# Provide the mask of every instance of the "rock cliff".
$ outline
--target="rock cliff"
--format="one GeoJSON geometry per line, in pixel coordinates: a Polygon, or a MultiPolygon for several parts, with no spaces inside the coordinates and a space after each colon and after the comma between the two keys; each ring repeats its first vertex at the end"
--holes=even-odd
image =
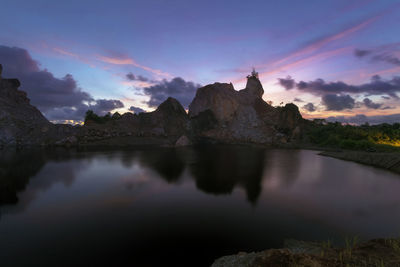
{"type": "Polygon", "coordinates": [[[0,147],[6,146],[33,145],[43,145],[52,144],[56,140],[71,133],[69,129],[73,126],[63,125],[54,125],[47,120],[38,109],[30,104],[30,101],[25,92],[18,90],[20,83],[18,79],[8,79],[2,78],[2,67],[0,63],[0,147]]]}

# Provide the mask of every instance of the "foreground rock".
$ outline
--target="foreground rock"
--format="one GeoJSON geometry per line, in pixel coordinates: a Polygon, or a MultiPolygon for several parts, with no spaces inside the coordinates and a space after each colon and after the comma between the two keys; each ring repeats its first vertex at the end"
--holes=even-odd
{"type": "Polygon", "coordinates": [[[217,259],[212,265],[212,267],[288,267],[306,266],[319,267],[325,266],[330,267],[355,266],[400,266],[400,239],[375,239],[359,245],[354,242],[350,244],[345,248],[332,248],[329,242],[318,243],[295,241],[291,241],[286,248],[280,249],[272,249],[259,252],[245,253],[243,252],[236,255],[226,256],[217,259]]]}
{"type": "Polygon", "coordinates": [[[320,153],[320,155],[332,157],[344,160],[352,161],[381,168],[389,170],[400,174],[400,154],[395,152],[391,153],[372,152],[354,151],[325,151],[320,153]]]}

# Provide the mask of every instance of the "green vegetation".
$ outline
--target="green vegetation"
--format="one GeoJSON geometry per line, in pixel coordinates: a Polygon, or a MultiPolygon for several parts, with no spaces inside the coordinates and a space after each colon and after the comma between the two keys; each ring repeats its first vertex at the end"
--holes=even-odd
{"type": "Polygon", "coordinates": [[[91,110],[88,110],[86,113],[84,123],[85,121],[85,125],[88,121],[93,121],[93,122],[102,124],[108,122],[108,121],[117,120],[121,118],[121,115],[117,112],[115,112],[112,116],[110,112],[103,116],[100,116],[95,113],[91,110]]]}
{"type": "Polygon", "coordinates": [[[305,136],[307,141],[315,145],[326,147],[332,147],[353,150],[380,151],[400,151],[400,123],[391,124],[384,124],[374,125],[364,124],[360,126],[348,125],[343,125],[339,122],[331,123],[319,119],[313,121],[308,125],[305,136]]]}

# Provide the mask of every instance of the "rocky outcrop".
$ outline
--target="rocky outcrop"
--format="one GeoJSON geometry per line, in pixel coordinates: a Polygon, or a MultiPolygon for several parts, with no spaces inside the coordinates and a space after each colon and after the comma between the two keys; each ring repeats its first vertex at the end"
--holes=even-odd
{"type": "Polygon", "coordinates": [[[236,91],[232,84],[222,83],[216,83],[199,88],[194,99],[189,107],[189,116],[191,120],[197,120],[204,114],[208,112],[210,117],[214,116],[216,121],[213,127],[208,127],[204,129],[196,129],[196,136],[205,137],[230,143],[242,142],[245,143],[251,142],[252,143],[273,144],[292,141],[297,139],[301,134],[301,129],[303,120],[297,107],[293,104],[288,104],[284,107],[274,108],[263,100],[262,97],[264,90],[257,76],[253,75],[248,77],[246,87],[242,90],[236,91]]]}
{"type": "Polygon", "coordinates": [[[203,142],[277,144],[295,141],[301,137],[303,120],[297,107],[293,104],[288,104],[284,107],[274,108],[263,100],[264,89],[255,71],[248,77],[246,87],[240,91],[236,91],[232,84],[222,83],[211,84],[198,89],[195,97],[189,107],[189,115],[176,99],[170,97],[165,101],[153,112],[136,114],[126,113],[97,123],[88,119],[83,127],[75,127],[68,125],[55,125],[51,123],[42,115],[38,109],[31,105],[26,93],[19,90],[20,82],[16,79],[2,79],[0,67],[0,146],[15,145],[57,145],[68,146],[91,145],[123,146],[128,145],[152,145],[183,146],[203,142]]]}

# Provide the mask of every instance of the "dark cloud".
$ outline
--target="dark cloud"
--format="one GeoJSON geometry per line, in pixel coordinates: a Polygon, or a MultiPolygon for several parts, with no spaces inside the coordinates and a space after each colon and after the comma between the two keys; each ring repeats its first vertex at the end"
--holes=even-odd
{"type": "Polygon", "coordinates": [[[115,109],[122,108],[124,107],[124,105],[120,100],[104,99],[97,99],[94,105],[88,105],[89,109],[93,110],[96,114],[103,115],[115,109]]]}
{"type": "Polygon", "coordinates": [[[355,55],[355,56],[359,57],[363,57],[372,53],[372,51],[368,50],[355,49],[354,53],[355,55]]]}
{"type": "Polygon", "coordinates": [[[130,72],[131,73],[126,74],[126,78],[129,80],[134,81],[140,81],[145,82],[149,81],[149,79],[143,76],[139,75],[134,75],[134,74],[130,72]]]}
{"type": "Polygon", "coordinates": [[[298,98],[294,98],[293,101],[294,102],[301,102],[299,103],[304,102],[302,99],[298,98]]]}
{"type": "MultiPolygon", "coordinates": [[[[336,82],[331,82],[327,83],[322,79],[317,79],[313,81],[306,82],[302,81],[295,83],[295,86],[298,90],[310,93],[316,95],[334,94],[338,94],[349,93],[347,94],[365,93],[368,95],[380,95],[385,94],[390,96],[394,98],[398,98],[397,93],[400,92],[400,76],[396,76],[389,80],[383,80],[380,76],[376,75],[371,78],[371,82],[359,85],[350,85],[340,81],[336,82]]],[[[289,91],[289,88],[284,85],[287,81],[283,83],[281,81],[280,84],[289,91]]],[[[277,79],[280,80],[286,80],[284,79],[277,79]]]]}
{"type": "Polygon", "coordinates": [[[141,113],[146,111],[138,107],[132,106],[129,108],[129,111],[131,111],[136,114],[141,113]]]}
{"type": "Polygon", "coordinates": [[[45,69],[41,69],[39,63],[32,59],[28,51],[22,48],[14,47],[0,46],[0,62],[3,66],[3,77],[13,78],[17,78],[21,81],[21,85],[20,89],[27,92],[32,104],[40,109],[49,120],[82,120],[85,112],[89,109],[92,109],[99,113],[107,112],[115,108],[123,107],[122,101],[116,100],[108,100],[104,99],[96,100],[88,93],[79,88],[76,81],[70,73],[61,78],[56,78],[52,73],[45,69]]]}
{"type": "Polygon", "coordinates": [[[326,110],[338,111],[346,109],[353,109],[355,105],[355,100],[349,95],[342,95],[329,94],[322,96],[322,104],[326,106],[326,110]]]}
{"type": "Polygon", "coordinates": [[[312,112],[316,111],[316,108],[313,103],[307,103],[307,104],[303,106],[303,108],[310,112],[312,112]]]}
{"type": "Polygon", "coordinates": [[[379,109],[381,108],[383,104],[381,103],[376,103],[371,100],[368,98],[364,98],[363,102],[366,107],[368,108],[375,109],[379,109]]]}
{"type": "Polygon", "coordinates": [[[61,79],[53,77],[53,74],[46,70],[40,70],[38,63],[32,59],[29,53],[24,49],[14,47],[0,46],[0,61],[3,66],[3,77],[18,78],[21,82],[21,90],[26,91],[33,105],[37,106],[41,111],[45,112],[50,109],[57,107],[69,106],[73,106],[84,101],[91,101],[94,99],[87,93],[78,88],[77,83],[72,76],[68,74],[61,79]]]}
{"type": "Polygon", "coordinates": [[[287,90],[293,89],[294,88],[296,84],[294,79],[291,78],[291,76],[287,76],[286,78],[278,78],[278,80],[279,84],[287,90]]]}
{"type": "Polygon", "coordinates": [[[81,103],[73,107],[59,107],[51,109],[47,112],[47,116],[51,118],[51,120],[55,121],[74,120],[79,121],[83,119],[87,110],[93,110],[97,114],[103,116],[114,109],[123,108],[124,104],[119,100],[99,99],[89,104],[85,104],[81,103]]]}
{"type": "Polygon", "coordinates": [[[143,88],[144,94],[150,96],[150,100],[145,103],[151,107],[157,107],[161,103],[167,99],[168,97],[172,97],[177,99],[186,109],[190,103],[195,95],[197,89],[202,86],[200,84],[196,84],[192,82],[188,82],[179,77],[175,77],[170,81],[164,80],[155,85],[148,87],[143,88]]]}
{"type": "Polygon", "coordinates": [[[371,61],[376,62],[384,62],[395,65],[400,66],[400,59],[392,54],[390,51],[382,51],[364,50],[356,49],[355,52],[354,52],[356,56],[361,58],[362,57],[370,56],[371,61]]]}
{"type": "Polygon", "coordinates": [[[376,55],[372,57],[372,60],[375,61],[380,61],[388,63],[395,65],[400,66],[400,59],[390,54],[385,53],[385,54],[376,55]]]}
{"type": "Polygon", "coordinates": [[[326,120],[330,122],[336,122],[355,124],[361,125],[367,122],[370,124],[376,124],[387,123],[391,124],[400,122],[400,114],[382,115],[372,116],[368,116],[361,114],[353,116],[344,116],[328,117],[326,120]]]}
{"type": "Polygon", "coordinates": [[[380,97],[387,100],[391,98],[388,96],[382,96],[380,97]]]}

